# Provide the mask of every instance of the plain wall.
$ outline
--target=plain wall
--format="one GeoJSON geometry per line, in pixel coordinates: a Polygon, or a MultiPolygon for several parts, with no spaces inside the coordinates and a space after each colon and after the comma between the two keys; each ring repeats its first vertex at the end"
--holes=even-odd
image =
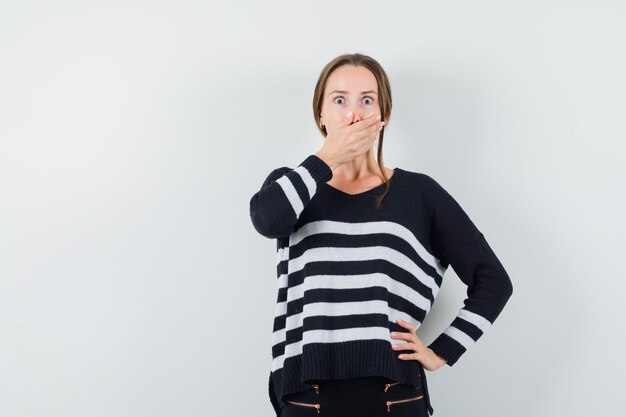
{"type": "MultiPolygon", "coordinates": [[[[275,242],[256,234],[249,217],[249,201],[269,172],[280,165],[294,167],[323,145],[311,112],[313,89],[323,65],[342,52],[361,52],[378,59],[390,77],[394,109],[385,134],[384,165],[429,174],[450,191],[482,231],[512,279],[514,295],[492,327],[454,366],[427,373],[435,416],[542,416],[625,415],[621,392],[624,370],[623,299],[626,286],[619,262],[624,259],[626,61],[624,49],[626,8],[619,1],[257,2],[156,1],[56,2],[1,0],[0,11],[0,415],[10,417],[273,416],[266,385],[271,362],[271,333],[276,295],[275,242]]],[[[454,319],[465,295],[465,287],[450,268],[434,306],[417,335],[428,344],[454,319]]]]}

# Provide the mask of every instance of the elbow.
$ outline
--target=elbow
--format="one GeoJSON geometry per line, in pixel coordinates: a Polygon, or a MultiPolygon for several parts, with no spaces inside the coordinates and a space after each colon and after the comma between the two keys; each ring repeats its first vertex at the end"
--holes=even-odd
{"type": "Polygon", "coordinates": [[[503,293],[507,300],[512,296],[513,290],[512,282],[510,278],[506,272],[505,273],[505,278],[503,282],[503,293]]]}
{"type": "Polygon", "coordinates": [[[500,305],[502,309],[505,306],[511,297],[513,292],[512,281],[507,273],[503,268],[502,272],[502,276],[501,283],[499,291],[500,305]]]}
{"type": "Polygon", "coordinates": [[[285,223],[285,216],[280,216],[271,214],[267,215],[262,211],[254,210],[251,206],[250,215],[253,226],[258,233],[267,238],[273,239],[281,237],[285,237],[290,235],[294,226],[285,223]]]}
{"type": "Polygon", "coordinates": [[[281,237],[285,237],[289,236],[291,232],[291,228],[282,227],[265,222],[252,220],[252,222],[255,229],[258,233],[267,238],[271,239],[275,239],[281,237]]]}

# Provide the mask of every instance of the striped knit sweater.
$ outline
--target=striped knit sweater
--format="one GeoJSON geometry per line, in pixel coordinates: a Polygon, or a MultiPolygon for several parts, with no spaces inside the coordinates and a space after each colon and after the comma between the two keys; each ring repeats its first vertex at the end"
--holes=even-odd
{"type": "Polygon", "coordinates": [[[269,395],[277,416],[286,404],[282,396],[312,388],[308,381],[319,379],[338,379],[378,375],[418,387],[423,370],[416,360],[401,360],[391,346],[403,341],[390,338],[390,331],[407,331],[395,322],[401,318],[419,328],[433,304],[449,264],[467,287],[467,297],[454,320],[428,347],[452,366],[483,334],[499,315],[512,293],[512,284],[504,268],[479,230],[452,196],[428,175],[396,168],[389,180],[391,188],[379,209],[375,207],[375,199],[385,190],[385,183],[359,194],[348,194],[327,184],[332,177],[332,169],[321,159],[312,153],[295,168],[284,167],[273,170],[250,200],[250,216],[257,233],[277,241],[277,301],[273,326],[269,395]]]}

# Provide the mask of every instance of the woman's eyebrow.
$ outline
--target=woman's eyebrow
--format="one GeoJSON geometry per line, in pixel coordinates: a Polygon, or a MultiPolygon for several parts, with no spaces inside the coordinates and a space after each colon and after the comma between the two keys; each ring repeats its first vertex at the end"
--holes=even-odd
{"type": "MultiPolygon", "coordinates": [[[[349,92],[342,90],[334,90],[328,94],[339,93],[346,94],[349,92]]],[[[377,94],[376,92],[372,90],[367,90],[369,91],[365,91],[361,92],[361,94],[365,94],[368,93],[373,94],[377,94]]]]}

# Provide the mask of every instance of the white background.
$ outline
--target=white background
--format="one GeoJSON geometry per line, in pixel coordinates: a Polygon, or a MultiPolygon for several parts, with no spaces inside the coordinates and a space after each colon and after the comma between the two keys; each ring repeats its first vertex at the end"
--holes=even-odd
{"type": "MultiPolygon", "coordinates": [[[[269,172],[277,166],[295,166],[323,145],[310,108],[314,85],[324,64],[343,52],[362,52],[380,61],[390,78],[394,109],[385,136],[385,165],[430,174],[460,202],[485,236],[511,276],[515,293],[493,326],[454,366],[427,373],[435,417],[624,415],[624,275],[619,268],[624,257],[626,61],[624,53],[626,9],[620,1],[325,1],[305,2],[109,1],[105,2],[1,0],[0,5],[0,415],[8,417],[274,416],[267,390],[276,284],[275,242],[256,234],[249,217],[249,200],[269,172]]],[[[417,335],[428,344],[456,317],[466,289],[450,269],[438,299],[417,335]]]]}

